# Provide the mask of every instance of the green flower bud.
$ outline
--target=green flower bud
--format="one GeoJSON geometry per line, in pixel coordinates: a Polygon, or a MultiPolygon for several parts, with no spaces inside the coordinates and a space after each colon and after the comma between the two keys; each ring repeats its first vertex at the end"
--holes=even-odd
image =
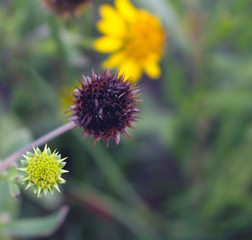
{"type": "Polygon", "coordinates": [[[65,183],[65,179],[61,178],[61,174],[69,171],[61,169],[67,164],[63,162],[66,158],[61,159],[61,154],[56,153],[56,149],[53,154],[46,144],[44,150],[42,153],[39,148],[34,148],[33,146],[34,153],[28,152],[22,156],[26,159],[21,161],[23,168],[18,168],[18,170],[25,172],[25,175],[21,177],[21,182],[27,185],[25,189],[32,187],[37,196],[40,197],[40,194],[47,194],[48,190],[52,193],[56,189],[60,192],[58,185],[65,183]]]}

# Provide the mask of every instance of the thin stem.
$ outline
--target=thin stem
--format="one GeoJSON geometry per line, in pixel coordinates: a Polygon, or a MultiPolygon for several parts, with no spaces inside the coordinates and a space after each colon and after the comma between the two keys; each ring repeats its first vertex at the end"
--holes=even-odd
{"type": "Polygon", "coordinates": [[[32,147],[35,146],[39,146],[44,144],[58,136],[74,128],[75,126],[76,125],[72,122],[65,124],[50,132],[36,140],[31,143],[23,148],[14,153],[5,159],[1,162],[0,163],[0,170],[4,170],[13,163],[20,158],[20,156],[28,151],[32,150],[32,147]]]}

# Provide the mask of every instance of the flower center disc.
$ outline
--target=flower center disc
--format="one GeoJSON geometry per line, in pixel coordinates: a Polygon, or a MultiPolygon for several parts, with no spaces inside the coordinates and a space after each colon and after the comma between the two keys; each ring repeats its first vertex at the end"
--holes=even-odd
{"type": "Polygon", "coordinates": [[[57,163],[55,159],[49,156],[49,157],[42,153],[41,156],[37,156],[35,161],[29,162],[29,167],[28,165],[27,173],[31,176],[31,180],[41,188],[43,188],[46,186],[50,186],[55,184],[56,182],[56,176],[60,174],[60,168],[57,163]]]}
{"type": "Polygon", "coordinates": [[[157,18],[150,15],[144,11],[140,11],[137,16],[129,31],[128,36],[126,40],[125,48],[128,55],[134,58],[139,60],[143,60],[151,54],[162,55],[162,50],[164,42],[165,35],[160,22],[157,18]]]}

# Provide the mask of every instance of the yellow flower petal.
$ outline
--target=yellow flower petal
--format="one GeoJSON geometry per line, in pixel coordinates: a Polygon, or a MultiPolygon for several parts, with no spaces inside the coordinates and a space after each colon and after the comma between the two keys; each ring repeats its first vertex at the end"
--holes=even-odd
{"type": "Polygon", "coordinates": [[[113,37],[102,37],[98,39],[94,42],[94,48],[98,51],[105,53],[108,53],[116,51],[121,48],[123,43],[122,42],[121,40],[113,37]]]}
{"type": "Polygon", "coordinates": [[[121,16],[115,10],[115,9],[110,6],[106,4],[104,4],[104,5],[100,7],[100,13],[102,17],[102,20],[98,22],[97,27],[99,31],[105,34],[111,35],[114,36],[124,36],[126,32],[126,27],[125,22],[121,16]]]}
{"type": "Polygon", "coordinates": [[[114,36],[124,36],[126,32],[126,27],[125,22],[121,16],[115,10],[115,9],[110,6],[106,4],[100,7],[100,13],[102,17],[102,20],[98,22],[97,27],[99,31],[105,34],[111,35],[114,36]]]}
{"type": "Polygon", "coordinates": [[[119,75],[124,73],[126,81],[128,79],[133,82],[134,82],[138,81],[141,76],[142,72],[142,68],[141,67],[137,61],[133,59],[127,59],[121,63],[119,67],[119,75]]]}
{"type": "Polygon", "coordinates": [[[136,8],[129,2],[131,1],[125,0],[115,0],[115,5],[117,9],[121,15],[122,16],[128,21],[130,21],[130,22],[134,20],[136,16],[137,12],[136,8]]]}
{"type": "Polygon", "coordinates": [[[97,29],[102,33],[110,36],[121,37],[125,36],[126,33],[125,26],[121,21],[110,21],[102,20],[97,23],[97,29]]]}
{"type": "Polygon", "coordinates": [[[143,67],[145,71],[148,76],[155,79],[159,78],[161,74],[161,70],[159,64],[158,66],[158,61],[156,57],[148,57],[150,58],[146,59],[143,65],[143,67]]]}
{"type": "Polygon", "coordinates": [[[120,15],[117,13],[113,7],[107,4],[102,4],[104,5],[100,6],[99,10],[100,14],[103,17],[101,18],[107,19],[111,19],[113,18],[114,20],[121,19],[120,15]]]}
{"type": "Polygon", "coordinates": [[[119,66],[119,65],[126,57],[124,52],[117,52],[112,55],[106,60],[102,63],[102,67],[105,68],[113,68],[119,66]]]}

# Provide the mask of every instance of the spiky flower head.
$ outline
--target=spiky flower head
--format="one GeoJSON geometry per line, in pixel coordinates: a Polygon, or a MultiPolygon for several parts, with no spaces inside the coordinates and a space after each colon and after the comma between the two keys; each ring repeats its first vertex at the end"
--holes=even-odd
{"type": "Polygon", "coordinates": [[[60,14],[68,16],[68,15],[77,14],[81,11],[83,7],[85,7],[89,2],[90,4],[91,0],[44,0],[44,1],[49,8],[54,11],[60,14]]]}
{"type": "Polygon", "coordinates": [[[68,111],[73,111],[70,118],[76,125],[82,127],[84,131],[84,138],[92,134],[95,140],[94,143],[101,139],[108,145],[110,139],[115,139],[117,144],[120,142],[120,133],[129,136],[126,127],[134,128],[132,126],[138,117],[135,114],[141,111],[136,108],[140,100],[136,99],[141,95],[137,94],[139,90],[136,84],[132,85],[129,81],[124,79],[124,75],[119,75],[108,70],[99,75],[96,74],[92,71],[91,77],[82,75],[84,82],[80,81],[81,86],[75,89],[74,94],[70,94],[75,97],[74,104],[68,111]]]}
{"type": "Polygon", "coordinates": [[[25,175],[21,178],[21,182],[27,185],[25,189],[27,189],[32,186],[35,194],[36,193],[39,198],[41,193],[47,194],[48,190],[52,193],[56,189],[60,192],[58,185],[65,183],[65,179],[61,178],[61,174],[69,171],[61,169],[65,166],[66,162],[63,161],[67,158],[61,159],[61,155],[54,150],[53,154],[46,144],[43,152],[38,148],[33,148],[34,152],[28,152],[22,156],[26,159],[21,161],[24,168],[18,168],[18,170],[25,172],[25,175]]]}

